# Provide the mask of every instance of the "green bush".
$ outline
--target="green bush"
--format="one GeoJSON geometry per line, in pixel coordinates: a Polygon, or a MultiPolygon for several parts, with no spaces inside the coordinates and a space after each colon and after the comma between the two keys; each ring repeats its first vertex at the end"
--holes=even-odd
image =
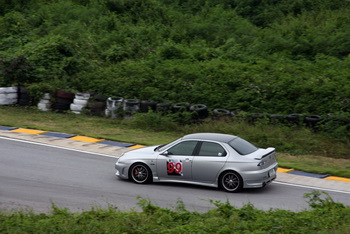
{"type": "Polygon", "coordinates": [[[151,201],[139,198],[138,204],[141,208],[142,212],[130,211],[121,211],[111,206],[107,209],[95,208],[79,213],[73,213],[66,209],[61,209],[54,205],[50,214],[28,212],[0,213],[0,233],[31,233],[35,232],[46,233],[84,233],[88,230],[92,233],[108,233],[112,232],[123,233],[155,232],[160,233],[230,233],[234,232],[245,233],[339,233],[348,233],[349,229],[348,221],[350,212],[349,208],[340,203],[336,203],[326,193],[326,198],[322,198],[317,190],[305,196],[312,209],[296,212],[285,210],[273,209],[266,211],[256,209],[252,204],[248,203],[239,208],[233,206],[228,202],[210,201],[216,208],[203,213],[187,210],[181,200],[174,209],[163,208],[153,205],[151,201]]]}
{"type": "MultiPolygon", "coordinates": [[[[202,0],[194,1],[145,0],[137,2],[126,0],[121,1],[111,0],[92,1],[70,0],[48,1],[1,1],[0,22],[0,56],[3,61],[14,61],[23,55],[30,69],[22,72],[18,68],[16,77],[21,77],[21,82],[29,86],[34,84],[43,82],[59,84],[61,89],[67,89],[148,100],[176,103],[185,101],[192,104],[203,103],[212,108],[221,108],[251,112],[261,112],[275,114],[306,113],[324,115],[331,113],[348,113],[350,108],[348,100],[350,95],[349,66],[350,30],[348,26],[350,6],[348,1],[296,1],[264,2],[235,0],[230,2],[225,0],[206,1],[202,0]]],[[[4,85],[9,83],[10,77],[2,72],[0,80],[4,85]]]]}

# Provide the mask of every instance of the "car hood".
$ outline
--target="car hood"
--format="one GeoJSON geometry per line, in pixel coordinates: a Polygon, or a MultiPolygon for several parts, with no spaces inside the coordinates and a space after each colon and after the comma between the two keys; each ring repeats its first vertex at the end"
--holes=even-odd
{"type": "Polygon", "coordinates": [[[124,156],[139,156],[139,157],[143,155],[143,156],[147,155],[151,155],[154,154],[155,151],[153,150],[158,146],[156,145],[157,146],[153,146],[145,147],[141,148],[132,150],[125,153],[124,152],[124,156]]]}

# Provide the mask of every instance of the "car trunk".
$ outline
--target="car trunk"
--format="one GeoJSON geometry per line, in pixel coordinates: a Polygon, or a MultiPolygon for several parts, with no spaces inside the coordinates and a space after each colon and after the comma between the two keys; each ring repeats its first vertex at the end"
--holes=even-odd
{"type": "Polygon", "coordinates": [[[276,162],[276,155],[275,148],[269,148],[265,149],[259,149],[251,154],[247,155],[247,157],[251,158],[256,160],[257,165],[259,165],[261,169],[267,168],[276,162]]]}

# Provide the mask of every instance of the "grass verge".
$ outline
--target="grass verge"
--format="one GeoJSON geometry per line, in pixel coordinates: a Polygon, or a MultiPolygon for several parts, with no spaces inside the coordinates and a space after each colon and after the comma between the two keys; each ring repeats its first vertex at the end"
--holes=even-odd
{"type": "Polygon", "coordinates": [[[304,171],[322,174],[327,174],[350,178],[350,143],[349,139],[337,139],[332,136],[327,136],[323,134],[314,132],[308,128],[292,126],[274,125],[263,123],[250,124],[243,121],[228,119],[214,120],[208,119],[198,124],[182,125],[174,122],[173,119],[154,113],[150,113],[136,116],[135,118],[126,120],[114,119],[68,113],[62,114],[50,112],[42,112],[32,108],[25,108],[0,106],[0,125],[35,129],[81,135],[117,141],[142,144],[147,145],[155,145],[169,142],[185,134],[196,132],[217,132],[238,135],[252,142],[260,147],[267,147],[272,146],[276,148],[278,152],[278,161],[281,167],[291,168],[304,171]]]}
{"type": "Polygon", "coordinates": [[[139,202],[142,212],[131,211],[127,212],[122,212],[113,207],[104,210],[96,208],[80,213],[73,213],[66,209],[61,209],[53,205],[51,214],[36,214],[32,212],[0,213],[0,233],[349,233],[350,208],[336,202],[326,194],[326,198],[321,198],[321,192],[316,191],[305,195],[312,209],[299,212],[294,212],[286,210],[272,210],[264,211],[256,209],[252,204],[246,204],[241,208],[234,208],[229,202],[209,201],[217,207],[204,213],[188,211],[182,202],[178,200],[178,205],[173,209],[161,208],[152,204],[149,200],[140,199],[139,202]]]}

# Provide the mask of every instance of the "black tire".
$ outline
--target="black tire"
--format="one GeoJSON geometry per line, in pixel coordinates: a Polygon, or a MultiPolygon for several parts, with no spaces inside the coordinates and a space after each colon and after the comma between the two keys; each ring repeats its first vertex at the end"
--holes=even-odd
{"type": "Polygon", "coordinates": [[[140,107],[140,101],[137,99],[125,99],[123,105],[123,110],[128,113],[134,113],[139,111],[140,107]]]}
{"type": "Polygon", "coordinates": [[[157,104],[156,102],[146,101],[141,101],[140,106],[140,112],[142,113],[146,113],[151,109],[152,111],[156,111],[157,104]]]}
{"type": "Polygon", "coordinates": [[[30,99],[30,97],[28,93],[19,93],[18,97],[20,98],[18,99],[30,99]]]}
{"type": "Polygon", "coordinates": [[[224,171],[219,178],[219,184],[220,188],[227,192],[236,193],[234,192],[239,192],[243,187],[243,181],[240,175],[237,173],[233,171],[224,171]]]}
{"type": "Polygon", "coordinates": [[[173,105],[172,107],[172,111],[175,112],[179,112],[188,111],[190,107],[189,103],[183,102],[185,103],[178,103],[173,105]]]}
{"type": "Polygon", "coordinates": [[[317,123],[321,121],[322,120],[324,119],[320,116],[318,115],[308,115],[310,116],[306,116],[304,119],[305,122],[308,123],[317,123]]]}
{"type": "Polygon", "coordinates": [[[62,111],[66,110],[69,110],[70,108],[70,104],[56,103],[54,103],[51,107],[53,108],[51,109],[60,110],[64,110],[62,111]]]}
{"type": "Polygon", "coordinates": [[[88,102],[87,107],[88,109],[95,110],[104,110],[106,107],[106,103],[104,102],[95,101],[93,102],[88,102]]]}
{"type": "Polygon", "coordinates": [[[22,106],[26,106],[30,105],[30,99],[19,99],[18,102],[19,105],[22,106]]]}
{"type": "Polygon", "coordinates": [[[231,112],[230,111],[225,109],[220,109],[221,108],[217,109],[213,109],[213,114],[219,116],[230,116],[231,114],[231,112]]]}
{"type": "Polygon", "coordinates": [[[21,94],[28,94],[28,89],[24,87],[18,87],[18,93],[21,94]]]}
{"type": "Polygon", "coordinates": [[[69,99],[57,97],[56,99],[56,103],[70,105],[72,102],[73,104],[73,99],[69,99]]]}
{"type": "Polygon", "coordinates": [[[138,184],[144,184],[152,182],[152,173],[148,166],[142,163],[134,163],[130,168],[129,174],[129,178],[134,182],[138,184]]]}
{"type": "Polygon", "coordinates": [[[203,119],[208,117],[209,115],[208,109],[206,105],[202,104],[196,104],[191,106],[190,107],[190,111],[196,112],[197,114],[196,118],[197,116],[199,119],[203,119]]]}
{"type": "Polygon", "coordinates": [[[271,123],[278,123],[283,121],[284,117],[282,115],[274,114],[270,114],[272,115],[268,115],[268,117],[271,123]]]}
{"type": "Polygon", "coordinates": [[[105,102],[107,99],[108,98],[100,94],[94,94],[92,99],[98,101],[105,102]]]}
{"type": "Polygon", "coordinates": [[[160,112],[168,112],[170,110],[171,104],[167,103],[158,103],[157,106],[157,111],[160,112]]]}
{"type": "Polygon", "coordinates": [[[74,93],[62,91],[57,91],[55,95],[56,97],[68,99],[74,99],[75,95],[74,93]]]}

